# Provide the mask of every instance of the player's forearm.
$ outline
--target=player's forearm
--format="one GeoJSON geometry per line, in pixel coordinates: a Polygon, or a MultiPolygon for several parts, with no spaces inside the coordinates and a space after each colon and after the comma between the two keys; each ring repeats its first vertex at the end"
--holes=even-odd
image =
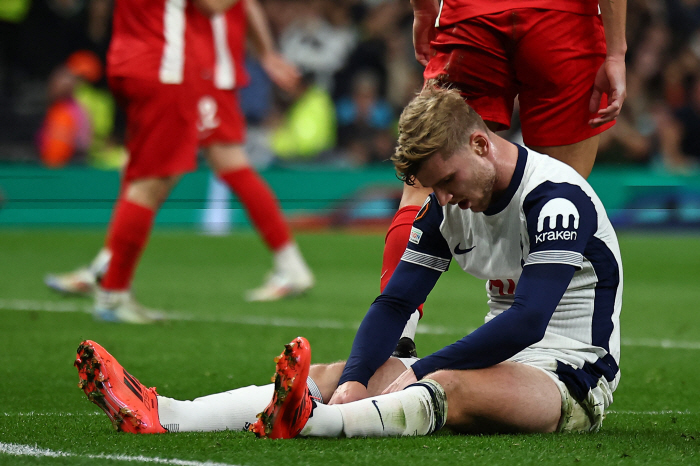
{"type": "Polygon", "coordinates": [[[356,381],[366,385],[373,374],[390,356],[396,345],[406,324],[417,307],[424,301],[439,279],[441,272],[418,265],[401,261],[394,272],[383,293],[372,304],[357,332],[351,352],[340,380],[339,385],[349,381],[356,381]]]}
{"type": "Polygon", "coordinates": [[[268,53],[275,51],[275,43],[264,11],[258,0],[245,0],[245,6],[248,23],[248,34],[253,43],[256,52],[260,58],[268,53]]]}
{"type": "Polygon", "coordinates": [[[626,35],[626,16],[627,0],[600,0],[599,4],[603,21],[605,33],[607,52],[607,56],[623,60],[627,50],[626,35]]]}
{"type": "Polygon", "coordinates": [[[412,367],[418,380],[434,371],[442,369],[463,370],[489,367],[505,361],[526,348],[538,342],[544,337],[548,325],[575,272],[574,266],[560,264],[538,264],[525,267],[517,288],[514,303],[510,308],[460,340],[416,362],[412,367]]]}
{"type": "Polygon", "coordinates": [[[354,339],[351,352],[338,384],[342,385],[346,382],[355,381],[367,386],[369,380],[379,367],[387,361],[395,347],[407,322],[410,317],[410,313],[397,311],[395,307],[382,300],[381,295],[372,305],[362,322],[354,339]]]}
{"type": "Polygon", "coordinates": [[[208,16],[210,16],[224,12],[237,3],[240,0],[194,0],[195,6],[203,13],[208,16]]]}

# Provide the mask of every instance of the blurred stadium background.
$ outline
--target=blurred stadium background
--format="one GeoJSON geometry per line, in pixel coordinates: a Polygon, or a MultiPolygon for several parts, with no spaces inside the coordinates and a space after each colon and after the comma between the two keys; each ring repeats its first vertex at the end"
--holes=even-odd
{"type": "MultiPolygon", "coordinates": [[[[248,61],[252,84],[241,92],[249,127],[247,150],[279,196],[287,214],[298,227],[385,225],[395,210],[400,187],[387,160],[392,151],[399,112],[421,84],[421,70],[413,57],[411,37],[412,12],[409,2],[392,0],[262,0],[281,51],[304,72],[306,91],[294,98],[276,91],[253,58],[248,61]]],[[[0,4],[0,226],[105,225],[117,190],[119,167],[124,163],[123,119],[106,86],[102,65],[110,39],[111,0],[3,0],[0,4]],[[67,95],[73,97],[84,117],[76,122],[71,146],[52,151],[41,132],[46,119],[56,117],[55,104],[67,95]]],[[[597,163],[590,179],[619,228],[700,228],[700,3],[690,0],[629,0],[628,5],[628,97],[616,127],[604,133],[597,163]]],[[[248,226],[238,204],[214,183],[202,163],[199,171],[186,177],[158,216],[158,225],[202,229],[216,234],[248,226]]],[[[507,137],[519,142],[517,113],[507,137]]]]}

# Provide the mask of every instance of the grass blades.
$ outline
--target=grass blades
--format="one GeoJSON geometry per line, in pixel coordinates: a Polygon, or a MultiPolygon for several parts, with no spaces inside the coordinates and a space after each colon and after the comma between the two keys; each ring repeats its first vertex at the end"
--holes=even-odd
{"type": "MultiPolygon", "coordinates": [[[[170,312],[175,318],[162,325],[140,326],[99,323],[83,310],[90,307],[91,299],[62,297],[48,290],[41,282],[45,273],[66,271],[89,262],[102,244],[102,231],[38,230],[0,230],[0,465],[167,464],[289,465],[370,464],[374,466],[423,464],[553,465],[570,464],[700,464],[700,289],[697,271],[700,260],[700,237],[663,235],[621,235],[625,288],[622,322],[622,379],[611,411],[598,434],[474,436],[436,435],[422,438],[257,440],[252,434],[238,432],[188,433],[148,436],[115,433],[108,418],[81,393],[73,363],[77,346],[84,338],[98,341],[146,386],[157,386],[160,394],[185,400],[250,384],[267,384],[274,371],[273,358],[298,334],[311,341],[314,362],[330,362],[347,358],[355,329],[377,293],[384,236],[326,233],[298,235],[298,241],[316,275],[318,284],[307,296],[276,303],[247,303],[242,300],[245,291],[258,285],[271,265],[270,255],[253,233],[210,238],[192,233],[156,231],[144,255],[134,285],[137,298],[145,305],[170,312]]],[[[483,283],[464,274],[453,264],[428,300],[417,340],[418,355],[424,355],[456,340],[481,323],[487,307],[483,283]]]]}

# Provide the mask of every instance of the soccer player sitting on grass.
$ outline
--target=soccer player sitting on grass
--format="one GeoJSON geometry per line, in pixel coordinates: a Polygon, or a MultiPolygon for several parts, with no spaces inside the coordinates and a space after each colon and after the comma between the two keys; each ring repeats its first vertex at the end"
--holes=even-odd
{"type": "Polygon", "coordinates": [[[616,235],[595,192],[570,166],[504,140],[490,131],[456,91],[429,86],[407,106],[401,117],[399,142],[393,160],[399,174],[409,182],[415,180],[434,190],[417,215],[405,254],[386,288],[371,306],[356,335],[348,362],[312,367],[309,343],[300,337],[291,342],[277,360],[275,386],[247,387],[185,403],[161,397],[134,380],[100,345],[88,341],[80,345],[76,362],[84,391],[108,414],[119,429],[134,432],[161,432],[177,430],[214,430],[191,427],[215,421],[225,428],[235,414],[260,408],[262,412],[250,429],[260,437],[283,438],[302,436],[384,436],[429,434],[445,426],[460,433],[598,431],[619,381],[619,320],[622,292],[622,267],[616,235]],[[467,272],[486,281],[490,307],[485,324],[460,340],[424,358],[401,360],[389,357],[416,306],[424,301],[453,258],[467,272]],[[262,411],[261,399],[266,394],[273,399],[262,411]]]}

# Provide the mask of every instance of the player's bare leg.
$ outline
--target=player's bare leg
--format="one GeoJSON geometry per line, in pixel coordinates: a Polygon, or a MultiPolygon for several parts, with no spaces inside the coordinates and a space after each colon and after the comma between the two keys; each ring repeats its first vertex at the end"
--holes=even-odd
{"type": "Polygon", "coordinates": [[[559,146],[532,146],[531,149],[548,155],[569,165],[585,178],[589,176],[594,165],[598,149],[600,136],[597,135],[574,144],[559,146]]]}
{"type": "MultiPolygon", "coordinates": [[[[324,402],[331,400],[333,394],[338,386],[339,381],[346,364],[344,360],[338,363],[311,365],[309,372],[309,376],[316,384],[322,395],[324,402]]],[[[369,396],[375,396],[380,394],[402,373],[406,370],[406,366],[398,358],[390,358],[376,371],[368,382],[367,391],[369,396]]]]}
{"type": "Polygon", "coordinates": [[[346,363],[342,361],[336,363],[311,365],[309,372],[309,377],[313,379],[317,386],[325,403],[330,400],[341,376],[346,363]]]}
{"type": "Polygon", "coordinates": [[[205,157],[211,168],[216,174],[224,173],[231,170],[241,169],[250,166],[250,162],[242,145],[238,144],[215,143],[206,148],[205,157]]]}
{"type": "Polygon", "coordinates": [[[251,301],[269,301],[303,293],[314,285],[314,277],[302,256],[292,236],[275,195],[259,174],[252,168],[242,145],[231,143],[216,143],[206,148],[206,157],[212,169],[239,199],[244,206],[249,217],[269,249],[273,252],[274,268],[266,282],[259,288],[250,291],[246,297],[251,301]]]}
{"type": "Polygon", "coordinates": [[[406,366],[398,358],[390,358],[373,374],[368,383],[367,388],[368,396],[378,396],[400,375],[406,370],[406,366]]]}
{"type": "Polygon", "coordinates": [[[542,370],[523,364],[511,362],[505,362],[485,369],[456,371],[439,371],[425,377],[439,383],[445,391],[448,403],[446,426],[458,432],[474,434],[483,433],[509,433],[554,432],[559,424],[562,408],[562,398],[556,383],[542,370]]]}
{"type": "Polygon", "coordinates": [[[129,201],[157,211],[165,201],[174,187],[176,186],[182,176],[173,176],[153,178],[145,178],[131,181],[125,192],[124,197],[129,201]]]}
{"type": "Polygon", "coordinates": [[[557,431],[562,411],[562,398],[556,383],[542,370],[518,363],[506,362],[486,369],[474,370],[440,371],[431,374],[403,390],[346,404],[316,407],[306,426],[301,431],[301,435],[336,436],[342,434],[349,436],[368,436],[421,435],[433,432],[444,425],[457,432],[473,434],[506,433],[545,433],[557,431]],[[343,421],[334,424],[324,423],[334,427],[326,432],[317,428],[315,418],[339,418],[343,421]]]}
{"type": "MultiPolygon", "coordinates": [[[[286,410],[299,413],[291,424],[289,420],[269,420],[266,432],[274,430],[285,433],[282,437],[287,438],[298,435],[335,437],[343,435],[349,437],[373,437],[426,435],[446,426],[457,432],[472,434],[511,433],[549,433],[557,430],[562,413],[562,397],[556,383],[542,370],[518,363],[506,362],[486,369],[455,371],[438,371],[402,390],[345,404],[310,406],[308,392],[302,402],[290,400],[286,410]]],[[[295,387],[301,393],[303,387],[295,387]]]]}
{"type": "Polygon", "coordinates": [[[444,426],[446,397],[444,390],[434,381],[422,381],[395,393],[364,399],[346,404],[322,405],[315,401],[306,383],[311,353],[310,345],[306,339],[299,337],[285,347],[285,351],[276,359],[275,390],[271,401],[249,430],[260,437],[279,438],[291,438],[299,435],[336,437],[342,435],[349,437],[365,436],[426,435],[444,426]]]}

